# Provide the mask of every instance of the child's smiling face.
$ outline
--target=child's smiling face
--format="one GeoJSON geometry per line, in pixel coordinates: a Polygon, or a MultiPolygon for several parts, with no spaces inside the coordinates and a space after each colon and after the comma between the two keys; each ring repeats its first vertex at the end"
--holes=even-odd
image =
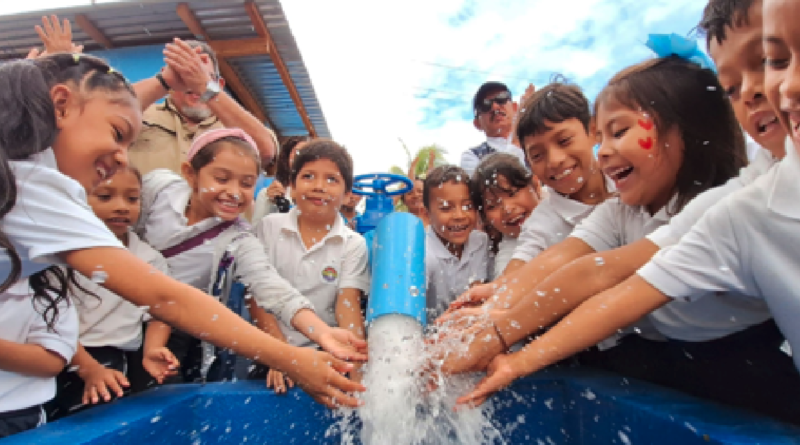
{"type": "Polygon", "coordinates": [[[472,203],[467,184],[454,181],[447,181],[442,184],[431,188],[429,198],[430,205],[429,212],[430,223],[434,231],[448,247],[452,251],[459,251],[467,241],[471,232],[475,229],[477,218],[477,213],[472,203]]]}
{"type": "Polygon", "coordinates": [[[725,40],[720,43],[715,38],[709,42],[709,52],[717,66],[719,81],[727,94],[738,121],[749,135],[760,145],[779,157],[783,156],[786,133],[778,121],[775,111],[766,99],[764,88],[764,78],[765,74],[764,63],[762,4],[757,0],[748,11],[746,19],[730,28],[726,28],[725,40]]]}
{"type": "Polygon", "coordinates": [[[292,185],[292,196],[303,218],[321,218],[327,220],[332,224],[346,196],[345,183],[340,171],[336,163],[328,159],[321,158],[315,161],[305,163],[298,172],[296,179],[292,185]]]}
{"type": "Polygon", "coordinates": [[[487,187],[483,197],[484,213],[489,224],[505,235],[512,237],[518,237],[523,224],[537,205],[539,201],[533,185],[521,188],[513,186],[503,174],[497,174],[491,187],[487,187]]]}
{"type": "Polygon", "coordinates": [[[122,239],[126,235],[129,227],[138,221],[140,210],[141,182],[134,172],[128,169],[120,169],[111,178],[103,182],[88,195],[88,201],[94,212],[118,238],[122,239]]]}
{"type": "Polygon", "coordinates": [[[773,107],[777,110],[779,119],[782,125],[788,132],[794,143],[796,149],[800,150],[800,30],[796,25],[796,20],[800,15],[800,3],[796,0],[764,0],[763,5],[765,68],[765,87],[767,96],[773,107]]]}

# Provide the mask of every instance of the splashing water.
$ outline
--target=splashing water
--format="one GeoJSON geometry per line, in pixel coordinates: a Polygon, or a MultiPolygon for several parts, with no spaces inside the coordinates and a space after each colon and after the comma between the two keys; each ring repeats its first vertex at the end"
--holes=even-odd
{"type": "Polygon", "coordinates": [[[494,409],[490,401],[478,408],[453,410],[457,398],[473,389],[480,376],[460,375],[437,379],[438,388],[430,390],[426,386],[426,379],[421,370],[429,361],[423,341],[422,326],[413,318],[403,315],[385,315],[373,321],[369,328],[369,362],[365,368],[364,384],[368,390],[361,396],[365,405],[357,410],[338,410],[339,420],[328,430],[329,434],[337,430],[341,433],[343,445],[354,445],[360,443],[366,445],[391,444],[406,445],[451,444],[504,444],[501,434],[489,419],[494,409]]]}

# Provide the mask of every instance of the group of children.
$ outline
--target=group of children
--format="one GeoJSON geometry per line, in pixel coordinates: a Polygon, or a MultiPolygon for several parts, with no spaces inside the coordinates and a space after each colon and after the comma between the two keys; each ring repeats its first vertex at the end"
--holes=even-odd
{"type": "MultiPolygon", "coordinates": [[[[402,200],[426,223],[427,302],[430,319],[442,325],[488,314],[490,323],[465,323],[440,335],[473,337],[468,354],[444,356],[444,372],[487,371],[487,376],[461,403],[477,404],[515,379],[573,356],[581,363],[799,423],[800,378],[783,341],[798,342],[794,316],[800,308],[791,280],[798,256],[796,179],[800,173],[800,74],[796,58],[800,43],[791,18],[800,16],[800,5],[790,0],[709,0],[701,25],[717,69],[671,54],[628,67],[609,81],[592,106],[578,87],[556,80],[523,101],[515,130],[528,164],[502,152],[484,158],[472,174],[450,164],[431,169],[402,200]],[[748,165],[743,130],[763,148],[748,165]]],[[[261,193],[283,209],[257,212],[252,227],[242,216],[255,202],[254,192],[262,163],[254,140],[237,128],[209,130],[195,138],[179,174],[156,169],[143,177],[126,162],[126,151],[141,128],[141,107],[129,82],[98,58],[74,54],[53,54],[35,59],[0,66],[0,240],[0,264],[0,437],[35,427],[50,419],[160,383],[220,380],[232,352],[257,361],[250,374],[281,393],[296,383],[325,405],[358,406],[359,364],[367,360],[362,303],[369,289],[368,245],[347,223],[354,219],[353,162],[344,148],[329,140],[291,141],[278,160],[286,164],[279,186],[261,193]],[[244,308],[237,306],[236,286],[245,287],[244,308]]]]}

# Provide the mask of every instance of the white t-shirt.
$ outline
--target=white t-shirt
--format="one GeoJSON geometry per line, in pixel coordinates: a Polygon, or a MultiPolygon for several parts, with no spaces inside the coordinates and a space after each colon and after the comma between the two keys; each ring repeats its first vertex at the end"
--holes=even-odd
{"type": "MultiPolygon", "coordinates": [[[[520,261],[528,262],[550,247],[561,242],[568,237],[578,223],[591,214],[598,205],[588,205],[561,195],[554,191],[548,189],[544,198],[534,210],[525,222],[522,227],[517,246],[512,258],[520,261]]],[[[615,190],[613,182],[604,177],[606,181],[606,188],[610,191],[615,190]]]]}
{"type": "MultiPolygon", "coordinates": [[[[638,272],[642,278],[666,295],[680,301],[692,301],[714,297],[708,292],[728,292],[764,299],[779,327],[795,351],[800,349],[800,281],[798,273],[800,269],[800,200],[797,183],[800,176],[800,157],[794,147],[787,151],[786,158],[751,185],[729,196],[708,211],[694,227],[675,245],[662,250],[638,272]]],[[[800,369],[800,356],[794,354],[795,365],[800,369]]]]}
{"type": "MultiPolygon", "coordinates": [[[[78,274],[77,278],[80,285],[94,295],[86,294],[75,288],[72,297],[78,312],[80,324],[80,342],[85,347],[97,347],[110,346],[129,351],[137,350],[142,344],[142,324],[147,318],[147,308],[137,306],[131,303],[82,275],[78,274]]],[[[169,270],[166,261],[161,254],[139,239],[134,233],[129,232],[129,251],[134,255],[162,273],[169,275],[169,270]]]]}
{"type": "MultiPolygon", "coordinates": [[[[340,289],[357,289],[368,294],[370,281],[367,265],[367,248],[364,238],[344,225],[342,218],[337,215],[333,228],[309,249],[304,245],[298,226],[298,211],[295,206],[289,213],[267,215],[255,227],[256,236],[264,245],[268,257],[281,276],[310,301],[316,314],[330,326],[337,326],[335,315],[335,306],[340,289]]],[[[314,346],[310,339],[287,324],[281,321],[281,329],[288,342],[295,346],[314,346]]]]}
{"type": "MultiPolygon", "coordinates": [[[[65,301],[58,305],[59,312],[54,331],[49,330],[41,313],[45,309],[38,304],[34,304],[33,291],[30,287],[27,279],[19,281],[4,293],[0,294],[0,339],[17,343],[36,344],[59,355],[69,364],[77,349],[78,331],[78,320],[74,306],[65,301]]],[[[52,399],[56,393],[56,377],[47,378],[31,376],[0,370],[0,413],[9,411],[22,409],[42,404],[52,399]]]]}
{"type": "Polygon", "coordinates": [[[519,237],[512,237],[504,235],[498,247],[498,251],[494,257],[494,262],[492,276],[492,281],[500,277],[511,260],[519,243],[519,237]]]}
{"type": "Polygon", "coordinates": [[[475,230],[471,233],[465,245],[460,259],[450,252],[431,227],[426,229],[425,250],[425,257],[427,288],[426,301],[429,321],[434,319],[444,312],[455,299],[469,288],[472,283],[486,281],[488,276],[488,265],[489,261],[488,236],[483,232],[475,230]]]}
{"type": "MultiPolygon", "coordinates": [[[[487,137],[486,142],[487,144],[499,153],[507,153],[512,154],[518,157],[522,165],[526,166],[524,151],[511,143],[513,135],[511,135],[507,138],[493,137],[487,137]]],[[[462,153],[460,167],[466,171],[471,177],[481,160],[470,148],[462,153]]]]}
{"type": "MultiPolygon", "coordinates": [[[[8,214],[0,220],[0,227],[14,245],[22,261],[22,279],[53,265],[64,265],[57,254],[93,247],[124,247],[103,222],[98,219],[87,202],[86,191],[78,182],[58,171],[55,156],[50,148],[26,160],[9,162],[14,173],[17,187],[16,204],[8,214]]],[[[10,257],[3,251],[0,255],[0,282],[9,275],[11,268],[10,257]]]]}

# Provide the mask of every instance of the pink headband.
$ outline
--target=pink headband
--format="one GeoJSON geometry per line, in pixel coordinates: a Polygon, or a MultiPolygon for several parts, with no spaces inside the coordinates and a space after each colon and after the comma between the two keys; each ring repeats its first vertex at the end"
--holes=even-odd
{"type": "Polygon", "coordinates": [[[221,139],[228,137],[234,137],[245,141],[249,144],[260,161],[260,156],[255,142],[244,130],[237,128],[218,128],[203,133],[194,139],[187,154],[187,162],[191,162],[192,158],[203,148],[208,145],[221,139]]]}

